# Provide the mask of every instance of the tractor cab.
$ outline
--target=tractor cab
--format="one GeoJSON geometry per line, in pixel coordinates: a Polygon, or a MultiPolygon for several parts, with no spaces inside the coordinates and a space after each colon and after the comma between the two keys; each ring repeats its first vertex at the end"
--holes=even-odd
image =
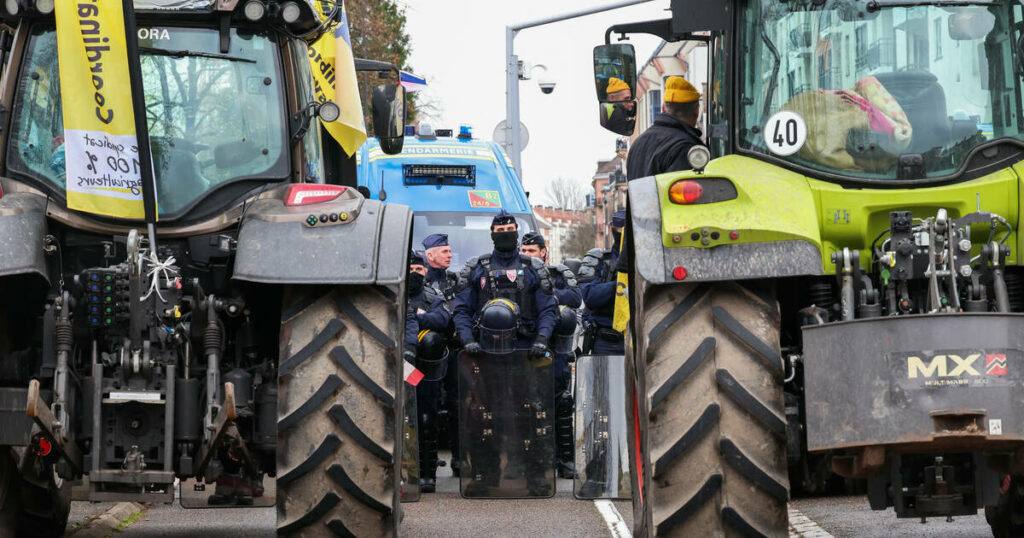
{"type": "MultiPolygon", "coordinates": [[[[731,2],[676,1],[686,10],[674,9],[674,19],[612,26],[607,34],[645,32],[670,40],[706,41],[711,56],[707,102],[708,124],[703,128],[713,155],[744,154],[806,175],[839,182],[875,185],[885,182],[923,184],[977,178],[1024,158],[1020,80],[1024,72],[1019,52],[1022,6],[1016,2],[865,2],[846,0],[810,1],[755,0],[731,2]]],[[[599,100],[610,105],[618,94],[606,95],[608,77],[614,76],[628,83],[635,93],[635,59],[629,44],[609,44],[595,49],[595,70],[599,100]]]]}

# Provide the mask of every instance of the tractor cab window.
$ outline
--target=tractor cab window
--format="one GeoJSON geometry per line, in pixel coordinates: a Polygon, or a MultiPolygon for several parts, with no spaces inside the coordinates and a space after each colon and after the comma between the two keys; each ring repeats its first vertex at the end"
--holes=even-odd
{"type": "MultiPolygon", "coordinates": [[[[269,34],[232,30],[230,52],[221,54],[218,30],[202,28],[140,27],[141,69],[161,217],[180,215],[208,192],[224,184],[245,179],[284,179],[288,177],[287,126],[285,119],[284,82],[276,45],[269,34]]],[[[13,171],[44,183],[50,190],[62,196],[65,188],[64,135],[60,92],[56,34],[52,28],[35,27],[29,42],[15,104],[14,126],[8,149],[8,167],[13,171]]]]}
{"type": "Polygon", "coordinates": [[[744,150],[764,154],[834,174],[873,179],[897,179],[897,164],[904,155],[921,164],[926,178],[951,174],[961,166],[971,150],[986,141],[1006,137],[1021,139],[1021,85],[1024,63],[1020,53],[1022,9],[1017,1],[1000,0],[993,5],[938,6],[925,3],[911,7],[886,6],[887,0],[874,3],[828,0],[822,6],[810,1],[748,0],[739,16],[741,46],[751,53],[743,55],[740,79],[740,147],[744,150]]]}

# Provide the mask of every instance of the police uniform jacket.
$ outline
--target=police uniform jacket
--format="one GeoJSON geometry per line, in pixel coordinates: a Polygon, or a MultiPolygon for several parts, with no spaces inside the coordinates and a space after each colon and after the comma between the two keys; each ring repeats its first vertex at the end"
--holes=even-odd
{"type": "Polygon", "coordinates": [[[614,250],[603,251],[599,249],[593,249],[585,256],[580,273],[580,279],[585,281],[580,287],[583,300],[586,306],[585,319],[591,321],[604,328],[611,328],[614,312],[614,305],[617,283],[617,276],[615,269],[618,259],[618,251],[614,250]]]}
{"type": "Polygon", "coordinates": [[[548,266],[549,275],[552,275],[555,296],[558,305],[563,305],[572,308],[579,308],[582,303],[582,296],[575,276],[567,266],[564,265],[548,266]]]}
{"type": "Polygon", "coordinates": [[[655,120],[654,124],[638,137],[629,150],[627,162],[627,179],[631,180],[672,171],[687,170],[691,169],[687,156],[688,151],[695,145],[702,144],[701,131],[666,113],[661,113],[655,120]]]}
{"type": "Polygon", "coordinates": [[[445,308],[443,300],[425,286],[423,291],[418,295],[409,298],[405,332],[405,344],[415,346],[418,341],[418,335],[421,330],[429,330],[446,333],[449,327],[451,316],[445,308]]]}
{"type": "MultiPolygon", "coordinates": [[[[520,322],[525,332],[550,338],[557,319],[557,304],[551,289],[552,285],[546,269],[541,261],[516,253],[503,253],[494,250],[490,256],[490,266],[492,271],[501,268],[520,267],[523,271],[522,278],[525,278],[522,293],[532,298],[533,309],[529,309],[520,303],[520,322]]],[[[456,297],[453,313],[455,325],[459,336],[463,342],[475,339],[474,326],[480,314],[481,294],[488,293],[486,286],[487,269],[476,258],[467,262],[460,277],[461,292],[456,297]]]]}

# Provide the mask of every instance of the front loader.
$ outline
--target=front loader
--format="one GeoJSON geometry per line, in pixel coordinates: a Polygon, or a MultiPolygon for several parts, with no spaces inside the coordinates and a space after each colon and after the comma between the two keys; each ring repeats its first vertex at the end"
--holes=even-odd
{"type": "MultiPolygon", "coordinates": [[[[635,57],[629,44],[611,44],[611,36],[650,32],[668,41],[701,40],[709,53],[704,132],[707,144],[689,152],[692,169],[636,179],[629,182],[625,254],[629,260],[627,350],[635,536],[786,536],[790,492],[820,491],[831,473],[866,480],[869,506],[934,525],[983,510],[997,538],[1024,533],[1024,292],[1019,229],[1024,166],[1024,56],[1024,7],[1017,1],[900,2],[883,0],[672,0],[672,19],[615,25],[595,52],[596,85],[604,119],[612,106],[627,114],[643,106],[608,101],[606,89],[612,75],[636,89],[635,57]]],[[[623,135],[632,133],[632,125],[604,123],[623,135]]]]}
{"type": "MultiPolygon", "coordinates": [[[[84,478],[83,501],[173,502],[178,481],[182,500],[210,507],[276,504],[279,535],[397,535],[400,473],[404,280],[412,219],[409,209],[365,199],[356,189],[325,182],[324,153],[338,150],[325,144],[319,123],[337,118],[338,106],[316,99],[308,45],[341,19],[339,5],[317,6],[308,1],[218,0],[199,1],[135,0],[134,6],[138,51],[127,58],[139,71],[154,172],[158,220],[148,234],[146,222],[69,209],[69,185],[86,180],[72,173],[70,136],[61,102],[61,73],[74,58],[59,53],[53,1],[11,0],[0,7],[0,111],[0,536],[62,536],[68,516],[72,481],[84,478]]],[[[393,87],[381,91],[394,99],[374,112],[376,125],[404,125],[402,90],[393,87]]],[[[110,176],[140,164],[115,157],[89,162],[89,171],[110,176]]],[[[61,0],[55,8],[95,17],[123,2],[85,2],[73,7],[61,0]]],[[[114,63],[101,37],[88,37],[87,58],[107,54],[104,76],[111,77],[114,63]]],[[[115,90],[93,77],[98,106],[115,90]]],[[[107,152],[140,153],[93,138],[107,152]]],[[[81,34],[109,30],[84,21],[81,34]]]]}

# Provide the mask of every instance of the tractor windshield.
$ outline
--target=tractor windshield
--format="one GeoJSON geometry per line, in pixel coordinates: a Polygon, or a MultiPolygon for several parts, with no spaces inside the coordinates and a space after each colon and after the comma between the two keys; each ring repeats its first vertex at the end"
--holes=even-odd
{"type": "MultiPolygon", "coordinates": [[[[221,54],[218,30],[201,28],[156,27],[139,29],[141,61],[160,217],[179,215],[215,187],[242,179],[283,179],[288,177],[287,132],[283,77],[276,45],[268,34],[231,30],[230,52],[221,54]]],[[[35,28],[27,49],[14,110],[14,124],[7,155],[9,169],[46,183],[50,189],[62,195],[65,188],[64,136],[59,81],[56,35],[52,28],[35,28]]]]}
{"type": "Polygon", "coordinates": [[[971,150],[987,141],[1003,138],[1024,139],[1021,126],[1021,79],[1024,69],[1021,4],[1007,0],[947,3],[874,1],[846,0],[747,0],[738,16],[742,54],[739,115],[741,148],[833,174],[872,179],[915,179],[946,176],[958,171],[971,150]]]}

